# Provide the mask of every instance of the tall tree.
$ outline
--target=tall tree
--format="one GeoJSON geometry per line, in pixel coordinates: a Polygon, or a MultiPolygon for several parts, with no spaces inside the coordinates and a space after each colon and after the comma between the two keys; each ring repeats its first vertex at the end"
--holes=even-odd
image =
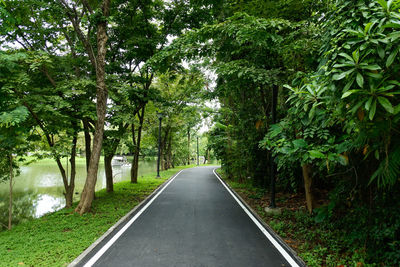
{"type": "Polygon", "coordinates": [[[82,1],[81,3],[69,2],[62,0],[58,0],[62,6],[86,52],[94,70],[96,75],[96,109],[97,115],[90,160],[85,185],[82,192],[80,201],[75,210],[81,214],[89,211],[94,197],[95,188],[97,177],[98,168],[102,145],[108,94],[106,83],[106,74],[105,70],[107,46],[107,27],[108,23],[107,20],[110,14],[110,10],[111,0],[104,0],[99,2],[97,6],[93,6],[87,1],[82,1]],[[92,42],[91,30],[96,29],[96,38],[92,42]]]}
{"type": "MultiPolygon", "coordinates": [[[[47,148],[56,162],[62,178],[65,190],[66,206],[71,207],[74,190],[76,145],[78,134],[80,130],[80,120],[90,115],[92,108],[91,92],[92,82],[85,76],[81,75],[86,67],[80,60],[74,34],[65,24],[65,19],[59,5],[52,2],[50,4],[45,1],[26,1],[22,2],[6,1],[6,8],[12,15],[12,19],[9,19],[9,24],[3,24],[0,31],[4,32],[1,45],[6,48],[10,44],[27,52],[24,57],[3,57],[3,62],[8,62],[6,66],[18,65],[20,75],[26,75],[24,86],[12,86],[12,92],[22,105],[26,106],[31,114],[47,144],[47,148]],[[69,156],[71,164],[71,176],[67,178],[65,169],[61,162],[61,157],[69,156]],[[25,14],[31,14],[28,19],[25,14]],[[60,51],[65,51],[61,56],[60,51]],[[49,113],[51,109],[53,113],[49,113]]],[[[9,85],[14,81],[9,76],[9,85]]]]}

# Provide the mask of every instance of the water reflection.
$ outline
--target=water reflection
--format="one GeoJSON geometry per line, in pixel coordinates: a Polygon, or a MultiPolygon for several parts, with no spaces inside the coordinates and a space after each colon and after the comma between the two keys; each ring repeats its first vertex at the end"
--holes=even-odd
{"type": "MultiPolygon", "coordinates": [[[[13,201],[13,218],[12,223],[15,224],[22,221],[35,217],[36,208],[35,205],[36,194],[32,192],[15,192],[13,195],[14,200],[13,201]]],[[[9,203],[8,194],[4,197],[3,193],[0,197],[0,221],[1,225],[0,229],[4,229],[8,224],[8,211],[9,203]]]]}
{"type": "MultiPolygon", "coordinates": [[[[20,176],[16,177],[13,192],[13,224],[34,217],[39,217],[49,212],[52,212],[65,206],[65,200],[63,194],[64,189],[62,180],[57,165],[53,162],[49,160],[44,160],[46,161],[34,163],[28,166],[21,167],[21,172],[20,176]]],[[[0,229],[8,224],[8,213],[9,183],[0,183],[0,229]]],[[[79,160],[76,167],[77,169],[75,188],[74,200],[77,201],[83,188],[86,176],[86,168],[84,160],[79,160]]],[[[117,182],[130,179],[130,166],[113,166],[114,182],[117,182]]],[[[141,161],[139,165],[139,177],[156,171],[156,161],[152,160],[141,161]]],[[[104,168],[104,164],[99,165],[98,179],[95,190],[99,190],[106,187],[106,182],[104,168]]]]}
{"type": "Polygon", "coordinates": [[[34,202],[35,213],[35,217],[39,217],[51,211],[57,210],[65,206],[65,198],[63,197],[56,197],[44,194],[38,194],[36,199],[34,202]]]}

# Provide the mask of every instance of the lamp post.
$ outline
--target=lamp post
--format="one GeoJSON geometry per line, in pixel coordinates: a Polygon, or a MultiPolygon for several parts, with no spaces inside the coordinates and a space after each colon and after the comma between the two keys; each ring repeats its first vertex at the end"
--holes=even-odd
{"type": "Polygon", "coordinates": [[[197,135],[197,166],[199,166],[199,138],[197,135]]]}
{"type": "Polygon", "coordinates": [[[160,170],[160,166],[161,148],[161,127],[162,123],[163,113],[161,113],[157,112],[157,116],[159,120],[159,125],[158,142],[158,151],[157,168],[157,174],[156,178],[160,178],[160,173],[159,175],[160,170]]]}

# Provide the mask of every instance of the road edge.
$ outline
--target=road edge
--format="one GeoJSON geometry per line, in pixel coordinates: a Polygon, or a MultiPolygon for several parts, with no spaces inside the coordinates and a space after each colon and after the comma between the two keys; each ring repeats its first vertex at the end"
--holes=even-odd
{"type": "Polygon", "coordinates": [[[297,252],[293,250],[290,246],[288,246],[280,236],[264,221],[242,197],[215,171],[220,168],[214,168],[213,172],[219,179],[237,198],[248,210],[255,218],[265,229],[282,247],[293,259],[299,266],[304,267],[306,266],[305,262],[298,256],[297,252]]]}
{"type": "Polygon", "coordinates": [[[106,239],[111,236],[114,232],[119,231],[123,224],[125,224],[139,211],[161,190],[173,179],[181,172],[186,169],[181,170],[176,172],[171,177],[166,180],[159,186],[149,195],[137,205],[130,211],[120,219],[112,226],[101,236],[95,241],[77,257],[70,263],[69,263],[67,267],[73,267],[78,266],[84,258],[88,256],[94,249],[106,239]]]}

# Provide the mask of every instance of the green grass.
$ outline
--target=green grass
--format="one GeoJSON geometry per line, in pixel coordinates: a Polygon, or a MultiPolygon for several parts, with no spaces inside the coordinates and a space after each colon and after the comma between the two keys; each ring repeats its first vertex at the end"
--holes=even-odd
{"type": "Polygon", "coordinates": [[[179,167],[161,172],[161,179],[155,179],[155,174],[147,175],[140,178],[137,184],[132,184],[128,181],[126,181],[114,184],[114,193],[106,193],[104,189],[96,193],[96,199],[94,200],[91,212],[83,215],[82,216],[73,212],[73,209],[63,209],[37,219],[33,219],[15,226],[11,231],[6,231],[0,232],[0,266],[66,266],[89,246],[121,218],[165,181],[179,170],[195,166],[179,167]]]}

